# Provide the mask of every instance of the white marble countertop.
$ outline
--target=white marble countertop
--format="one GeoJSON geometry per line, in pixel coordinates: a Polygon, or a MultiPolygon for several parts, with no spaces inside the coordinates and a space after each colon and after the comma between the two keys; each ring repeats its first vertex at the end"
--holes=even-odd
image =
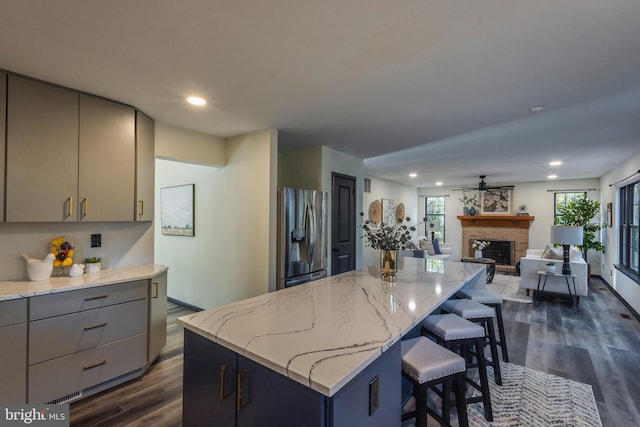
{"type": "Polygon", "coordinates": [[[84,274],[78,277],[52,277],[47,280],[41,281],[18,280],[16,281],[4,281],[0,282],[0,301],[10,300],[54,293],[107,285],[131,281],[149,279],[167,270],[165,266],[153,264],[145,264],[147,265],[131,266],[102,270],[96,273],[88,274],[84,274]]]}
{"type": "Polygon", "coordinates": [[[397,274],[398,281],[393,284],[380,281],[378,268],[372,267],[349,272],[178,318],[178,323],[190,330],[327,396],[332,396],[374,360],[464,285],[484,287],[485,265],[414,258],[404,258],[404,266],[397,274]]]}

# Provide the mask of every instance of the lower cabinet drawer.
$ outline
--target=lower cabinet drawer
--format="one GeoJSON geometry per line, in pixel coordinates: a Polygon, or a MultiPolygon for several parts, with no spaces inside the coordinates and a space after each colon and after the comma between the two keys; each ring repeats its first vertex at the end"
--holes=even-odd
{"type": "Polygon", "coordinates": [[[22,298],[18,299],[0,302],[0,327],[23,323],[27,321],[27,298],[22,298]]]}
{"type": "Polygon", "coordinates": [[[147,345],[147,334],[145,333],[98,347],[34,365],[29,367],[28,403],[47,403],[75,392],[86,389],[143,367],[146,365],[147,345]]]}
{"type": "Polygon", "coordinates": [[[148,316],[148,303],[146,299],[136,301],[35,321],[29,322],[29,365],[31,365],[84,350],[143,333],[147,332],[148,316]]]}
{"type": "Polygon", "coordinates": [[[140,299],[147,298],[148,292],[148,280],[140,280],[138,281],[93,287],[77,290],[65,292],[61,292],[33,297],[29,298],[30,309],[29,316],[30,321],[81,311],[88,310],[121,303],[140,299]]]}

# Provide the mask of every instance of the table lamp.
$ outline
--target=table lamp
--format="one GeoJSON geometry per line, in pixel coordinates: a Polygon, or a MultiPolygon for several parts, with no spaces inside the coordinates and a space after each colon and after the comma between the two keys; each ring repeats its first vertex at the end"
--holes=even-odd
{"type": "Polygon", "coordinates": [[[582,245],[583,241],[583,227],[569,226],[551,226],[551,231],[550,235],[552,243],[562,244],[563,248],[563,260],[562,275],[571,275],[570,260],[569,252],[570,250],[570,245],[582,245]]]}
{"type": "Polygon", "coordinates": [[[434,240],[435,236],[435,232],[440,231],[440,223],[438,222],[428,222],[426,223],[427,227],[427,230],[431,232],[432,241],[434,240]]]}

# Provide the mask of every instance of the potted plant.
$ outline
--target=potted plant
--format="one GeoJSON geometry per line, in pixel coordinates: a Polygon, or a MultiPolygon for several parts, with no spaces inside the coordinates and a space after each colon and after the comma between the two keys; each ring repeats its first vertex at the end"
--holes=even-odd
{"type": "Polygon", "coordinates": [[[472,216],[476,214],[476,210],[479,206],[477,198],[477,194],[474,193],[471,197],[468,195],[466,190],[463,190],[462,198],[458,200],[463,203],[463,215],[472,215],[472,216]]]}
{"type": "Polygon", "coordinates": [[[559,208],[559,216],[556,221],[557,225],[579,226],[583,228],[583,244],[581,247],[584,259],[587,260],[587,251],[590,249],[604,253],[605,248],[596,238],[596,233],[602,228],[602,224],[593,222],[592,221],[598,213],[600,208],[600,203],[595,200],[590,200],[584,195],[580,195],[577,199],[559,208]]]}
{"type": "Polygon", "coordinates": [[[85,264],[85,269],[86,273],[90,274],[92,273],[99,272],[101,268],[101,258],[97,257],[87,257],[83,259],[83,263],[85,264]]]}
{"type": "MultiPolygon", "coordinates": [[[[600,201],[586,199],[586,195],[580,195],[576,200],[569,202],[565,205],[559,208],[559,217],[556,218],[556,225],[563,225],[583,227],[583,243],[581,247],[582,255],[585,261],[587,261],[587,254],[588,250],[593,250],[604,253],[606,248],[597,239],[596,233],[602,228],[602,223],[592,222],[599,212],[600,206],[600,201]]],[[[589,267],[589,277],[590,275],[590,265],[589,267]]]]}
{"type": "Polygon", "coordinates": [[[545,270],[547,273],[554,274],[556,273],[556,269],[555,262],[547,262],[545,270]]]}

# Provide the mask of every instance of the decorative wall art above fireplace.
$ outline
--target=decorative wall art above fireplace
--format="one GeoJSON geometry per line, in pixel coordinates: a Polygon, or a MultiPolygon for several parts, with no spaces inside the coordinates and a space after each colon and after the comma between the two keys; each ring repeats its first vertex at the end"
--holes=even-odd
{"type": "Polygon", "coordinates": [[[512,189],[491,189],[480,192],[480,210],[483,215],[489,214],[492,215],[498,214],[511,215],[512,209],[512,189]]]}

